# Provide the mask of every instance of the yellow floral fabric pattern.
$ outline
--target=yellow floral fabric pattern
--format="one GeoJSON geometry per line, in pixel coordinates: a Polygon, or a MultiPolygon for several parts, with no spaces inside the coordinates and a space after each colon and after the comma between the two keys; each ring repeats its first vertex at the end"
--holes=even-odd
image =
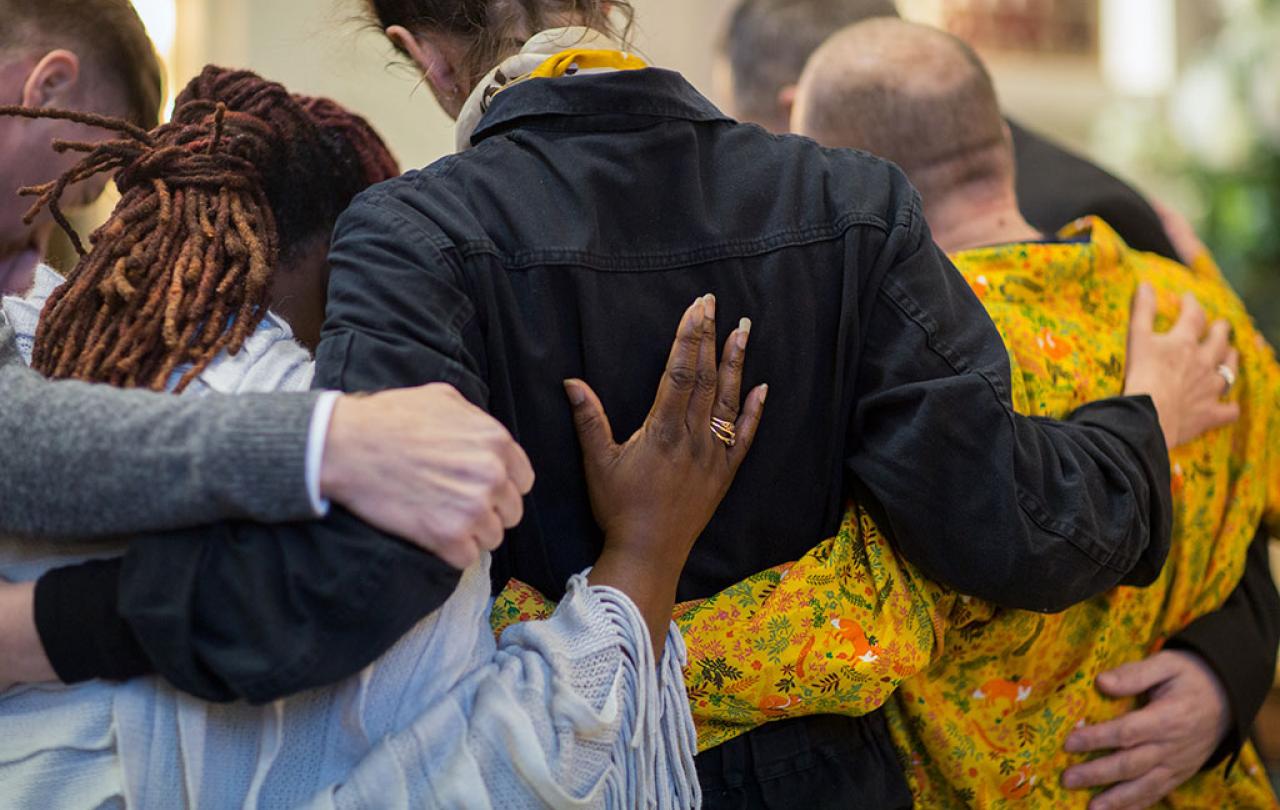
{"type": "MultiPolygon", "coordinates": [[[[1166,638],[1196,618],[1219,607],[1241,577],[1246,550],[1262,517],[1275,518],[1280,489],[1276,450],[1280,368],[1210,259],[1189,268],[1129,250],[1107,225],[1091,218],[1063,230],[1064,242],[1019,244],[971,251],[952,257],[990,314],[1010,350],[1015,408],[1021,413],[1060,418],[1085,403],[1122,393],[1130,301],[1139,280],[1157,288],[1161,330],[1169,326],[1183,292],[1193,291],[1211,316],[1230,320],[1241,356],[1240,379],[1232,395],[1242,403],[1242,420],[1174,452],[1175,527],[1170,560],[1157,583],[1146,589],[1121,588],[1055,616],[1004,610],[959,595],[925,578],[897,555],[870,517],[854,503],[839,533],[793,563],[763,571],[703,602],[678,606],[676,618],[690,653],[685,676],[702,751],[772,719],[822,713],[860,715],[886,705],[895,741],[919,807],[1085,807],[1090,794],[1060,788],[1061,771],[1083,758],[1062,752],[1064,738],[1077,723],[1097,723],[1129,711],[1133,702],[1104,698],[1093,686],[1098,673],[1157,651],[1166,638]]],[[[1220,771],[1194,778],[1167,802],[1172,807],[1277,807],[1255,752],[1250,747],[1227,780],[1220,771]]],[[[551,607],[535,592],[514,582],[495,604],[494,627],[549,615],[551,607]]]]}
{"type": "MultiPolygon", "coordinates": [[[[1140,281],[1156,287],[1161,316],[1156,328],[1168,329],[1183,293],[1192,291],[1213,318],[1227,318],[1241,356],[1240,379],[1232,395],[1243,406],[1240,422],[1172,452],[1175,527],[1169,560],[1158,581],[1146,589],[1120,588],[1055,616],[999,610],[988,620],[951,629],[945,652],[928,671],[905,682],[889,705],[890,726],[920,807],[1084,807],[1089,796],[1060,788],[1061,771],[1086,757],[1064,754],[1061,744],[1075,724],[1108,721],[1133,708],[1133,701],[1106,699],[1093,686],[1098,673],[1151,654],[1187,623],[1219,607],[1241,577],[1248,545],[1261,520],[1275,521],[1277,503],[1280,371],[1239,301],[1207,256],[1189,269],[1149,254],[1131,251],[1107,225],[1091,218],[1072,225],[1060,235],[1088,241],[1004,246],[964,252],[952,258],[985,305],[1010,349],[1017,410],[1034,415],[1062,416],[1085,402],[1121,393],[1131,295],[1140,281]]],[[[1194,778],[1165,802],[1169,807],[1276,807],[1256,753],[1249,747],[1227,780],[1220,769],[1194,778]]]]}

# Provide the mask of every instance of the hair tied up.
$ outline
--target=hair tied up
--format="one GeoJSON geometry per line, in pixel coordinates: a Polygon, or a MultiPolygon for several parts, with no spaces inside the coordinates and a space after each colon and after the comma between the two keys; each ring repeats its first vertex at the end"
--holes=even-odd
{"type": "Polygon", "coordinates": [[[584,26],[610,34],[627,48],[634,19],[634,10],[630,0],[364,0],[375,24],[382,31],[393,26],[401,26],[414,33],[430,31],[457,37],[469,46],[464,68],[475,82],[504,59],[517,51],[535,34],[546,29],[568,26],[584,26]]]}

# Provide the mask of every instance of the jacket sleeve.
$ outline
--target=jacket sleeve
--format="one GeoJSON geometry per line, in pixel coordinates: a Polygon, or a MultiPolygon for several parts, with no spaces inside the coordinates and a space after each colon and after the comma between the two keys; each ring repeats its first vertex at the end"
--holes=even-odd
{"type": "MultiPolygon", "coordinates": [[[[57,672],[64,678],[127,677],[139,674],[137,660],[129,667],[130,637],[148,666],[180,689],[210,700],[245,699],[264,702],[337,681],[362,670],[452,594],[460,573],[430,554],[376,530],[336,507],[324,521],[277,526],[238,523],[179,533],[148,535],[133,542],[118,572],[117,616],[96,615],[73,627],[40,618],[59,616],[58,602],[80,598],[95,606],[109,600],[111,570],[51,572],[36,590],[37,626],[57,672]],[[106,651],[96,639],[102,635],[119,640],[106,651]]],[[[339,222],[332,251],[329,314],[317,360],[316,387],[364,392],[438,381],[452,382],[475,399],[482,392],[460,351],[459,333],[471,306],[447,282],[452,273],[433,244],[388,213],[358,201],[339,222]]]]}
{"type": "Polygon", "coordinates": [[[316,398],[314,394],[262,395],[236,398],[213,396],[197,401],[68,381],[48,381],[25,366],[14,342],[14,334],[0,311],[0,469],[4,470],[5,491],[0,501],[0,532],[10,535],[100,537],[202,524],[232,518],[284,523],[314,516],[305,481],[305,459],[309,425],[316,398]]]}
{"type": "Polygon", "coordinates": [[[849,464],[858,487],[873,498],[902,553],[931,577],[964,592],[1010,608],[1057,611],[1121,584],[1144,585],[1157,575],[1167,554],[1172,521],[1168,453],[1149,398],[1117,398],[1090,404],[1061,422],[1018,415],[1012,409],[1009,359],[1003,342],[975,295],[932,240],[917,208],[913,216],[893,229],[884,249],[887,264],[864,333],[849,464]]]}
{"type": "Polygon", "coordinates": [[[1268,531],[1261,529],[1251,545],[1244,575],[1241,582],[1219,610],[1201,617],[1168,641],[1166,648],[1194,652],[1206,661],[1222,683],[1229,698],[1230,724],[1224,741],[1206,764],[1205,769],[1213,768],[1229,757],[1234,758],[1249,738],[1255,720],[1274,682],[1280,638],[1280,597],[1270,571],[1268,531]]]}

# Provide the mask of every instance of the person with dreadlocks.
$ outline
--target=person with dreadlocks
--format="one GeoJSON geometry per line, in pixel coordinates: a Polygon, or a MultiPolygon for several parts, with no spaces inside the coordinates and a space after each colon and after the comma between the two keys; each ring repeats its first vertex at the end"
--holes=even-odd
{"type": "Polygon", "coordinates": [[[48,376],[183,393],[223,354],[236,358],[252,339],[251,363],[238,386],[252,390],[306,387],[310,382],[309,355],[293,339],[312,350],[318,345],[325,304],[328,235],[335,219],[359,190],[399,174],[394,158],[367,123],[328,100],[291,97],[252,74],[209,68],[183,92],[173,121],[152,133],[127,123],[77,113],[7,108],[0,111],[14,117],[57,118],[116,130],[117,138],[100,144],[57,143],[58,151],[88,151],[87,158],[56,180],[22,191],[37,198],[32,214],[48,206],[55,220],[64,224],[81,259],[67,284],[43,267],[35,295],[9,305],[9,316],[19,331],[42,309],[31,358],[33,367],[48,376]],[[57,205],[67,187],[113,170],[123,197],[112,216],[92,237],[94,251],[87,251],[57,205]],[[277,383],[258,382],[264,366],[277,369],[277,383]]]}
{"type": "MultiPolygon", "coordinates": [[[[626,445],[615,445],[600,414],[579,408],[584,457],[607,539],[594,569],[569,583],[570,596],[551,620],[520,628],[496,643],[489,628],[489,557],[450,577],[447,563],[402,544],[397,564],[442,604],[357,678],[264,708],[195,701],[155,678],[116,685],[59,668],[66,688],[18,687],[0,695],[0,793],[53,806],[95,806],[116,801],[139,807],[296,804],[310,796],[318,806],[418,806],[422,799],[563,804],[622,808],[650,799],[659,807],[696,807],[692,727],[680,673],[684,647],[669,622],[682,563],[749,450],[764,403],[764,390],[752,391],[729,446],[683,426],[708,420],[714,400],[737,399],[746,348],[745,325],[727,345],[722,369],[715,362],[714,299],[699,299],[685,312],[650,422],[626,445]],[[719,381],[695,391],[688,368],[719,381]],[[401,798],[386,793],[388,774],[400,784],[401,798]]],[[[302,389],[310,382],[311,363],[292,336],[314,343],[322,315],[327,230],[356,191],[397,173],[394,162],[368,124],[329,101],[299,97],[250,73],[210,67],[180,95],[173,121],[152,131],[99,117],[90,122],[118,134],[104,144],[57,144],[87,155],[60,179],[25,191],[63,223],[57,203],[64,189],[99,171],[114,171],[122,201],[86,247],[72,234],[82,258],[65,283],[45,268],[33,296],[5,301],[5,311],[30,344],[33,365],[53,377],[193,394],[302,389]]],[[[35,596],[35,623],[55,665],[85,654],[66,648],[66,631],[93,608],[73,590],[85,571],[115,570],[111,561],[48,570],[74,556],[101,557],[104,547],[22,541],[0,543],[0,576],[28,579],[43,574],[35,596]]],[[[334,535],[321,545],[280,544],[255,553],[283,555],[291,577],[309,577],[322,565],[342,572],[334,589],[346,588],[342,539],[334,535]]],[[[250,559],[246,584],[216,581],[226,603],[340,603],[339,592],[274,593],[250,559]]],[[[179,548],[135,540],[145,565],[173,565],[179,548]]],[[[4,114],[87,119],[77,113],[4,109],[4,114]]],[[[309,664],[328,673],[350,664],[338,658],[309,664]]],[[[244,637],[244,626],[227,623],[215,632],[244,637]]],[[[256,552],[240,543],[232,554],[250,557],[256,552]]]]}

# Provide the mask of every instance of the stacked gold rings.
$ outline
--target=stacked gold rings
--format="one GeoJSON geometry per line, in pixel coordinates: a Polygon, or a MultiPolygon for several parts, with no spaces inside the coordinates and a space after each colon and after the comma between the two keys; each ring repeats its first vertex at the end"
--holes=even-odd
{"type": "Polygon", "coordinates": [[[733,447],[736,443],[736,436],[735,425],[731,422],[721,419],[713,417],[711,420],[711,430],[714,436],[728,447],[733,447]]]}

